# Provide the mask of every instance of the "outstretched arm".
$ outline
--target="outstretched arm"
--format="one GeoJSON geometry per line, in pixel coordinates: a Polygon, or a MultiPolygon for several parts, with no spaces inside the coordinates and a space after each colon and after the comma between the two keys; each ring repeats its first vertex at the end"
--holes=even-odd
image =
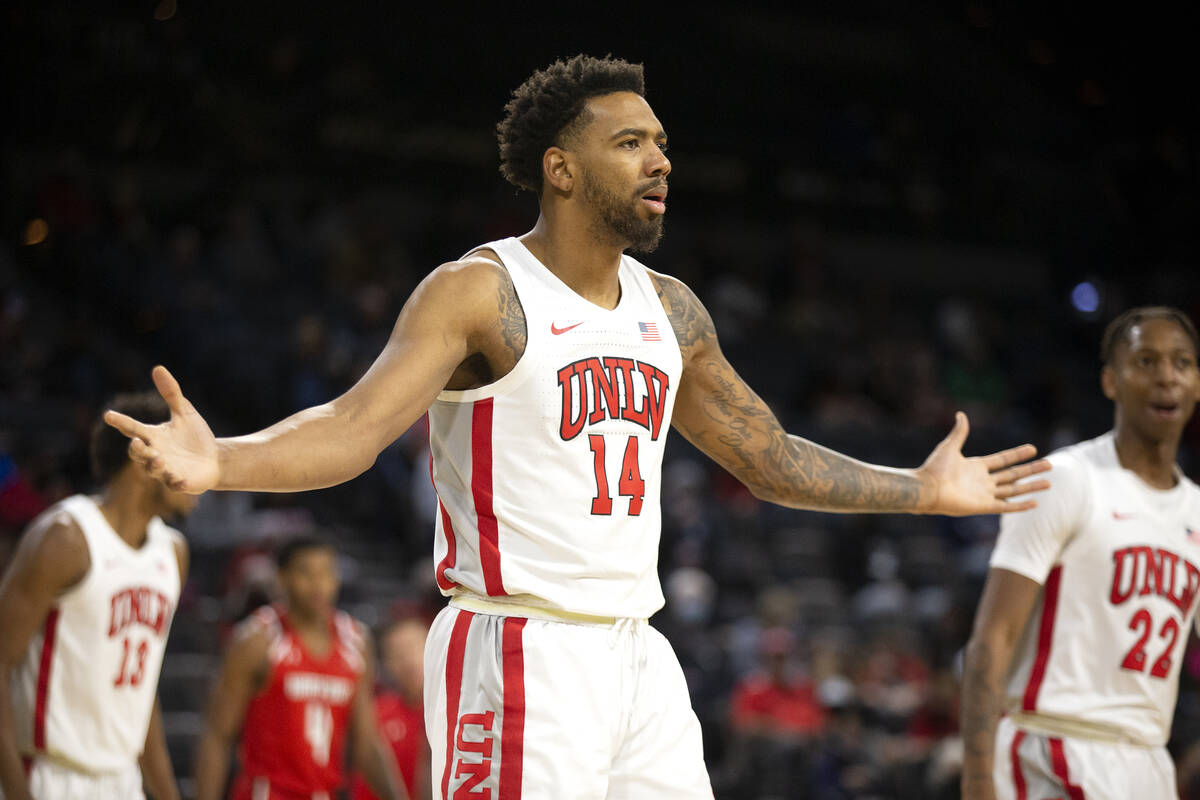
{"type": "Polygon", "coordinates": [[[477,259],[443,265],[428,276],[407,300],[384,350],[364,376],[345,394],[327,403],[303,410],[255,434],[217,440],[165,367],[155,367],[154,382],[171,409],[171,420],[160,425],[146,425],[116,412],[108,411],[104,420],[131,438],[130,457],[173,489],[197,494],[207,490],[299,491],[333,486],[359,475],[373,464],[378,454],[426,411],[460,363],[480,349],[479,343],[502,325],[497,298],[504,299],[501,272],[492,262],[477,259]]]}
{"type": "Polygon", "coordinates": [[[684,368],[673,414],[673,424],[687,439],[742,481],[758,498],[790,507],[851,512],[907,512],[963,515],[1024,510],[1036,504],[1031,500],[1007,502],[1011,498],[1048,487],[1046,481],[1017,482],[1020,478],[1050,469],[1045,461],[1022,463],[1037,453],[1028,445],[984,457],[966,459],[960,452],[968,431],[966,416],[959,412],[954,429],[919,469],[898,469],[866,464],[786,432],[765,403],[734,370],[721,352],[710,315],[687,286],[669,276],[653,275],[659,295],[670,318],[683,355],[684,368]]]}
{"type": "Polygon", "coordinates": [[[991,568],[988,577],[964,658],[961,712],[961,726],[964,749],[961,784],[963,800],[994,800],[993,764],[996,731],[1004,703],[1005,681],[1018,639],[1031,613],[1041,588],[1040,584],[1020,574],[1001,568],[991,568]]]}

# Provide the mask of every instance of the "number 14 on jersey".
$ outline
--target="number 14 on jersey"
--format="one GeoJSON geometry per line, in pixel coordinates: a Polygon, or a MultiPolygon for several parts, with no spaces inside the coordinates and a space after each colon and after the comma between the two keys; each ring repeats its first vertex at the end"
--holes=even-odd
{"type": "MultiPolygon", "coordinates": [[[[638,454],[638,436],[629,435],[626,443],[617,485],[618,495],[629,497],[628,516],[640,516],[645,492],[645,483],[641,475],[638,454]]],[[[589,443],[593,456],[596,485],[596,494],[592,501],[591,513],[595,515],[611,515],[613,507],[613,499],[610,491],[606,463],[606,440],[604,435],[589,434],[589,443]]]]}

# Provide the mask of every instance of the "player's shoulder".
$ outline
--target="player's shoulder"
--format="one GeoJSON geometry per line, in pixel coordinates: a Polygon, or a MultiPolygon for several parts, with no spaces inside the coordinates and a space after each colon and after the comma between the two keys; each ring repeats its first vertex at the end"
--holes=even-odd
{"type": "Polygon", "coordinates": [[[339,609],[334,612],[334,626],[339,638],[359,651],[365,650],[370,639],[369,629],[364,623],[347,612],[339,609]]]}
{"type": "Polygon", "coordinates": [[[507,269],[498,253],[491,248],[485,246],[471,251],[456,260],[448,261],[438,266],[430,273],[430,277],[440,282],[496,284],[510,281],[507,269]]]}
{"type": "Polygon", "coordinates": [[[282,621],[276,609],[270,605],[264,605],[254,611],[234,627],[230,645],[230,651],[266,651],[270,644],[283,634],[282,621]]]}
{"type": "Polygon", "coordinates": [[[41,565],[52,565],[56,572],[69,573],[79,580],[90,569],[90,552],[86,535],[79,520],[71,513],[68,501],[61,501],[43,512],[32,521],[21,538],[15,562],[36,570],[41,565]]]}
{"type": "Polygon", "coordinates": [[[1066,478],[1082,478],[1087,474],[1118,467],[1115,450],[1110,432],[1095,438],[1078,442],[1059,448],[1046,456],[1053,466],[1052,475],[1057,481],[1066,478]]]}
{"type": "Polygon", "coordinates": [[[675,335],[687,362],[690,354],[702,352],[716,342],[716,333],[712,318],[694,291],[678,278],[645,268],[647,276],[655,290],[674,331],[675,335]]]}
{"type": "Polygon", "coordinates": [[[1191,496],[1193,503],[1200,504],[1200,486],[1185,474],[1180,471],[1180,482],[1184,485],[1186,493],[1191,496]]]}
{"type": "Polygon", "coordinates": [[[156,528],[163,541],[175,551],[181,563],[181,568],[186,564],[189,554],[189,546],[185,535],[178,529],[160,520],[156,528]]]}
{"type": "Polygon", "coordinates": [[[494,251],[484,248],[467,254],[457,260],[446,262],[436,267],[423,279],[414,296],[421,304],[460,319],[467,317],[474,311],[490,318],[498,309],[497,298],[503,293],[511,290],[512,282],[507,270],[494,251]]]}
{"type": "Polygon", "coordinates": [[[637,267],[643,269],[660,298],[671,299],[678,298],[685,299],[690,302],[699,302],[695,294],[686,283],[678,278],[654,270],[631,258],[630,259],[637,267]]]}

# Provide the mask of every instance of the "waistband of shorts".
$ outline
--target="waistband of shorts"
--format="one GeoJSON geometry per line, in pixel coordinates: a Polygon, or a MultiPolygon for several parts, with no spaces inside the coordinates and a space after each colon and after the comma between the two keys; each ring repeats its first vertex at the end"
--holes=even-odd
{"type": "Polygon", "coordinates": [[[1017,727],[1029,732],[1056,737],[1083,739],[1111,744],[1123,744],[1150,748],[1159,746],[1129,736],[1125,731],[1102,724],[1084,721],[1076,719],[1010,710],[1006,714],[1017,727]]]}
{"type": "Polygon", "coordinates": [[[484,598],[474,594],[458,592],[450,597],[449,605],[464,610],[492,615],[518,617],[548,621],[598,626],[599,627],[611,627],[628,618],[587,614],[531,605],[507,599],[484,598]]]}
{"type": "Polygon", "coordinates": [[[96,769],[74,761],[64,756],[39,751],[32,753],[20,753],[21,757],[27,772],[31,770],[39,763],[44,763],[56,769],[64,770],[93,778],[102,778],[123,775],[137,769],[140,775],[140,766],[135,760],[123,767],[106,769],[96,769]]]}

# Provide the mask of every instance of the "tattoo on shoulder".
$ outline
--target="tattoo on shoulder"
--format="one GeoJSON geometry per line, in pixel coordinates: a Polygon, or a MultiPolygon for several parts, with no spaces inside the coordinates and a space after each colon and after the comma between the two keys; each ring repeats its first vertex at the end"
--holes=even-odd
{"type": "Polygon", "coordinates": [[[703,305],[692,291],[683,283],[673,278],[652,273],[651,277],[659,297],[669,318],[681,349],[687,351],[702,343],[715,341],[716,335],[712,319],[703,305]]]}
{"type": "Polygon", "coordinates": [[[500,268],[501,279],[498,291],[498,302],[500,333],[506,347],[512,352],[514,360],[519,359],[525,350],[527,339],[526,320],[522,306],[507,270],[500,268]]]}

